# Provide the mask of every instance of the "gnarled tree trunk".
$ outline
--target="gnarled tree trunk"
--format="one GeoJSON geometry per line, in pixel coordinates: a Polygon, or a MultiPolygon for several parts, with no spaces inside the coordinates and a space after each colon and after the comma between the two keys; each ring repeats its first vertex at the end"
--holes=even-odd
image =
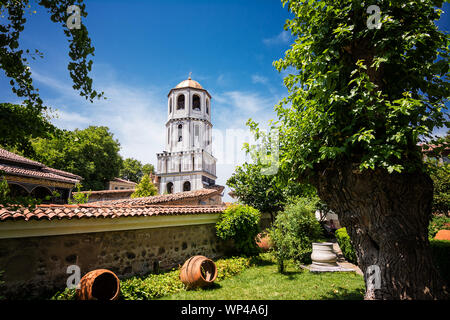
{"type": "Polygon", "coordinates": [[[366,285],[365,299],[448,299],[448,291],[433,264],[430,251],[427,228],[431,211],[433,188],[432,181],[428,175],[420,173],[408,174],[389,173],[383,169],[361,171],[348,165],[337,169],[326,169],[314,182],[321,198],[337,214],[342,225],[346,227],[356,252],[359,266],[365,275],[366,285]],[[366,281],[375,281],[378,273],[380,284],[379,289],[366,281]],[[374,276],[366,273],[371,270],[376,271],[374,276]]]}

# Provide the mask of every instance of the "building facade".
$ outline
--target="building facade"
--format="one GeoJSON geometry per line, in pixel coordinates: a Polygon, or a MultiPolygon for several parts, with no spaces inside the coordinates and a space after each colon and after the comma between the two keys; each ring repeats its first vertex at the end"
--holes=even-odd
{"type": "Polygon", "coordinates": [[[211,95],[200,84],[189,77],[170,90],[168,97],[168,118],[166,123],[165,142],[165,151],[157,154],[157,175],[159,182],[159,194],[174,193],[196,190],[215,185],[216,175],[216,159],[212,154],[211,95]]]}

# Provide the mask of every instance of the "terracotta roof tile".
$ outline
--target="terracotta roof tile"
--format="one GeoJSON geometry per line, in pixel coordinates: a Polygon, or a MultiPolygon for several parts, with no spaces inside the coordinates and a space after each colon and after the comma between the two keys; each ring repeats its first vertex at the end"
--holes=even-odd
{"type": "Polygon", "coordinates": [[[79,176],[60,170],[55,169],[48,167],[41,163],[26,158],[10,152],[1,148],[0,149],[0,171],[2,171],[9,175],[17,176],[21,176],[69,183],[74,184],[78,183],[82,178],[79,176]]]}
{"type": "Polygon", "coordinates": [[[25,164],[37,167],[45,167],[45,165],[36,161],[31,160],[19,155],[15,154],[4,149],[0,148],[0,160],[6,160],[12,162],[18,163],[25,164]]]}
{"type": "Polygon", "coordinates": [[[93,202],[90,204],[107,205],[137,205],[146,205],[157,204],[175,201],[188,199],[193,198],[200,198],[209,197],[214,195],[219,194],[223,191],[224,187],[222,186],[214,186],[216,187],[206,189],[202,189],[171,194],[158,195],[149,197],[131,198],[114,200],[110,200],[93,202]]]}
{"type": "Polygon", "coordinates": [[[0,221],[21,220],[27,221],[34,220],[48,220],[96,218],[112,218],[132,216],[132,217],[143,216],[166,215],[183,215],[187,214],[220,213],[226,208],[222,206],[174,206],[152,205],[143,206],[123,205],[102,205],[104,206],[84,204],[85,205],[40,205],[31,211],[26,208],[20,208],[14,211],[0,206],[0,221]]]}

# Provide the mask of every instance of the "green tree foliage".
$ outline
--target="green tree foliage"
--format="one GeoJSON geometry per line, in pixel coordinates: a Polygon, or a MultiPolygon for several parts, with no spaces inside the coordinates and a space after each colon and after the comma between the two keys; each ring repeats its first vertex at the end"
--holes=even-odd
{"type": "Polygon", "coordinates": [[[298,264],[306,264],[311,263],[312,245],[313,242],[319,242],[322,238],[322,229],[318,221],[315,217],[315,212],[318,206],[319,198],[298,198],[294,203],[288,204],[284,211],[278,214],[272,227],[269,231],[270,238],[273,244],[273,249],[277,258],[278,268],[280,272],[284,272],[284,261],[291,259],[298,264]]]}
{"type": "Polygon", "coordinates": [[[142,166],[142,171],[143,175],[150,175],[150,173],[154,174],[155,172],[154,166],[151,164],[146,164],[142,166]]]}
{"type": "Polygon", "coordinates": [[[120,145],[108,128],[103,126],[91,126],[83,130],[65,131],[62,134],[50,139],[44,139],[40,138],[33,141],[33,146],[36,152],[36,160],[54,168],[70,172],[78,175],[83,178],[83,190],[104,190],[107,182],[118,176],[122,163],[122,159],[119,153],[120,145]]]}
{"type": "MultiPolygon", "coordinates": [[[[16,149],[28,156],[33,155],[27,137],[44,137],[48,131],[54,131],[53,127],[48,123],[48,107],[44,105],[37,88],[33,85],[32,73],[29,67],[29,59],[43,58],[43,54],[36,49],[24,49],[19,46],[20,36],[28,19],[28,15],[32,14],[29,0],[6,0],[0,2],[0,13],[2,17],[0,24],[0,67],[10,81],[12,92],[20,98],[24,99],[21,107],[9,104],[1,104],[0,111],[5,117],[0,118],[0,129],[2,129],[2,136],[0,140],[0,145],[9,149],[16,149]]],[[[60,25],[69,42],[69,57],[68,70],[73,82],[73,88],[78,91],[84,97],[92,102],[96,98],[102,97],[104,93],[97,93],[92,87],[92,80],[89,76],[93,62],[88,58],[95,53],[87,30],[81,21],[80,29],[68,29],[67,24],[68,15],[66,11],[70,5],[77,5],[80,9],[81,18],[87,16],[86,10],[82,0],[71,1],[61,0],[41,0],[36,3],[51,14],[50,20],[60,25]]]]}
{"type": "Polygon", "coordinates": [[[73,197],[73,201],[72,199],[68,199],[68,203],[71,204],[83,204],[88,203],[89,198],[91,194],[91,192],[83,193],[79,193],[81,192],[82,184],[80,183],[76,184],[77,192],[76,194],[72,193],[73,197]]]}
{"type": "Polygon", "coordinates": [[[158,193],[157,189],[150,179],[149,175],[144,175],[138,185],[137,185],[135,190],[131,196],[131,198],[145,197],[157,195],[158,193]]]}
{"type": "Polygon", "coordinates": [[[280,163],[289,168],[296,168],[295,172],[299,174],[317,174],[319,165],[328,166],[340,160],[348,160],[359,165],[360,169],[382,167],[390,172],[412,170],[423,167],[421,151],[416,145],[419,137],[431,137],[433,129],[448,124],[445,118],[445,101],[449,95],[448,76],[448,36],[438,30],[434,22],[439,18],[441,11],[434,8],[442,5],[442,1],[411,1],[407,3],[391,1],[378,1],[377,5],[383,10],[381,30],[370,30],[366,24],[368,3],[348,0],[339,2],[283,0],[295,17],[287,22],[285,28],[290,29],[296,40],[283,58],[273,63],[278,70],[297,70],[283,80],[290,94],[276,108],[278,115],[284,153],[280,163]]]}
{"type": "Polygon", "coordinates": [[[53,134],[57,134],[57,129],[50,123],[48,118],[41,113],[34,109],[25,107],[25,106],[6,103],[0,103],[0,132],[3,132],[0,136],[0,146],[13,152],[17,152],[29,157],[34,156],[34,150],[32,147],[31,140],[35,138],[46,138],[53,134]]]}
{"type": "Polygon", "coordinates": [[[433,194],[433,213],[449,214],[450,210],[450,164],[448,163],[439,164],[434,161],[428,161],[429,166],[430,170],[430,175],[433,180],[434,187],[433,194]]]}
{"type": "Polygon", "coordinates": [[[234,204],[225,209],[224,213],[220,215],[218,222],[216,224],[216,233],[219,238],[223,240],[228,240],[233,239],[236,248],[239,253],[245,255],[253,255],[258,253],[259,249],[256,243],[256,237],[259,232],[259,223],[261,216],[260,212],[256,209],[250,206],[244,205],[238,205],[234,204]]]}
{"type": "Polygon", "coordinates": [[[240,202],[253,207],[257,209],[261,212],[271,213],[272,214],[282,210],[291,197],[300,196],[315,195],[315,191],[312,186],[295,182],[291,182],[286,185],[281,184],[278,175],[270,175],[262,174],[262,165],[258,164],[254,164],[244,163],[243,165],[237,166],[232,176],[228,179],[227,184],[235,193],[240,202]]]}
{"type": "Polygon", "coordinates": [[[138,183],[144,175],[149,175],[150,173],[154,173],[154,167],[152,164],[148,164],[142,165],[141,161],[131,158],[126,158],[123,162],[122,167],[120,171],[120,177],[138,183]]]}
{"type": "Polygon", "coordinates": [[[120,175],[119,175],[121,178],[135,182],[139,182],[143,175],[142,168],[142,163],[139,161],[135,159],[131,158],[127,158],[122,162],[122,167],[120,171],[120,175]]]}

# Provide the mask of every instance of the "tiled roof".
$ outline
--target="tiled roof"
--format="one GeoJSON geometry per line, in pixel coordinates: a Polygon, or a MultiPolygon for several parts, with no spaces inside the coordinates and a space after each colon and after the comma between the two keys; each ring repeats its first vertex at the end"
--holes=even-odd
{"type": "Polygon", "coordinates": [[[73,195],[77,194],[82,193],[80,194],[85,194],[89,193],[93,195],[96,194],[106,195],[107,194],[113,194],[128,193],[132,193],[136,190],[134,189],[122,189],[118,190],[102,190],[92,191],[88,191],[72,192],[73,195]]]}
{"type": "Polygon", "coordinates": [[[218,186],[208,189],[202,189],[191,191],[181,192],[172,194],[168,194],[146,197],[123,199],[103,201],[94,202],[95,204],[104,205],[117,205],[124,204],[133,206],[136,205],[150,205],[155,204],[175,201],[180,200],[184,200],[192,198],[201,198],[214,195],[219,194],[223,191],[224,187],[222,186],[218,186]]]}
{"type": "Polygon", "coordinates": [[[5,160],[18,163],[25,164],[38,167],[45,167],[45,165],[36,161],[31,160],[19,155],[15,154],[4,149],[0,148],[0,160],[5,160]]]}
{"type": "Polygon", "coordinates": [[[82,179],[80,176],[64,171],[48,167],[41,163],[26,158],[0,148],[0,171],[2,171],[9,175],[22,176],[41,179],[63,182],[74,184],[78,183],[82,179]]]}
{"type": "Polygon", "coordinates": [[[65,171],[52,168],[48,167],[45,167],[41,170],[48,172],[56,174],[60,176],[62,176],[74,179],[79,180],[79,181],[83,179],[82,177],[65,171]]]}
{"type": "Polygon", "coordinates": [[[71,205],[38,205],[35,209],[31,211],[27,208],[21,208],[16,211],[10,210],[0,206],[0,221],[15,221],[20,220],[24,221],[37,220],[53,220],[70,219],[93,218],[113,218],[126,217],[149,216],[176,215],[207,214],[221,213],[226,208],[222,206],[159,206],[155,205],[149,206],[109,205],[96,205],[92,202],[87,204],[71,205]]]}
{"type": "Polygon", "coordinates": [[[41,179],[64,182],[75,184],[79,182],[79,179],[74,179],[55,174],[50,172],[46,172],[42,170],[34,169],[28,169],[16,166],[8,165],[0,163],[0,170],[10,175],[22,176],[41,179]]]}
{"type": "Polygon", "coordinates": [[[136,185],[137,183],[132,181],[119,178],[115,178],[111,181],[114,182],[126,183],[136,185]]]}

